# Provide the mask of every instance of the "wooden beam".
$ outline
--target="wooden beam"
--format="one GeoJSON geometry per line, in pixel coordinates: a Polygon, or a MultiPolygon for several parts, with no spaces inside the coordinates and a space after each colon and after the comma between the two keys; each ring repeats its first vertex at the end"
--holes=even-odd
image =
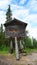
{"type": "Polygon", "coordinates": [[[15,44],[16,56],[16,60],[19,60],[19,51],[18,46],[17,37],[15,37],[15,44]]]}
{"type": "Polygon", "coordinates": [[[11,39],[10,46],[10,53],[13,53],[13,44],[11,39]]]}
{"type": "Polygon", "coordinates": [[[23,49],[22,41],[20,39],[20,49],[23,49]]]}

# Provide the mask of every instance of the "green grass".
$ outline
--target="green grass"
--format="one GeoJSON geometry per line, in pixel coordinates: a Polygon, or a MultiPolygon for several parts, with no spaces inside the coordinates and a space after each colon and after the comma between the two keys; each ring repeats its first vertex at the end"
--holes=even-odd
{"type": "Polygon", "coordinates": [[[33,52],[37,52],[37,48],[29,49],[31,48],[27,48],[23,51],[25,51],[27,55],[32,53],[33,52]]]}
{"type": "Polygon", "coordinates": [[[9,47],[8,47],[4,45],[0,46],[0,54],[8,54],[9,52],[9,47]]]}
{"type": "Polygon", "coordinates": [[[10,52],[6,51],[0,51],[0,55],[3,54],[8,54],[10,52]]]}
{"type": "MultiPolygon", "coordinates": [[[[8,54],[10,49],[10,47],[3,45],[1,46],[0,47],[0,54],[8,54]]],[[[25,48],[24,53],[25,51],[27,55],[32,53],[33,52],[37,52],[37,48],[32,48],[34,49],[29,48],[25,48]]],[[[13,54],[16,55],[15,50],[13,54]]]]}
{"type": "Polygon", "coordinates": [[[35,49],[31,49],[32,52],[37,52],[37,48],[33,48],[35,49]]]}

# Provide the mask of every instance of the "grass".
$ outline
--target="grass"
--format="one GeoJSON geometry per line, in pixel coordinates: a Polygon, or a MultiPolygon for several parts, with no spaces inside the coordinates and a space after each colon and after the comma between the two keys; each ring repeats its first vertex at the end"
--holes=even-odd
{"type": "MultiPolygon", "coordinates": [[[[9,54],[10,47],[3,45],[1,46],[0,47],[0,54],[9,54]]],[[[33,52],[37,52],[37,48],[32,48],[34,49],[29,48],[25,48],[24,52],[26,52],[26,54],[31,54],[33,52]]],[[[15,50],[13,54],[16,55],[15,50]]]]}
{"type": "Polygon", "coordinates": [[[29,49],[31,48],[27,48],[24,50],[26,53],[26,55],[33,53],[31,52],[36,52],[37,54],[37,48],[29,49]]]}
{"type": "Polygon", "coordinates": [[[0,55],[3,54],[1,55],[5,54],[8,54],[10,52],[6,51],[0,51],[0,55]]]}
{"type": "Polygon", "coordinates": [[[9,52],[9,47],[8,47],[4,45],[0,46],[0,54],[8,54],[9,52]]]}
{"type": "Polygon", "coordinates": [[[32,52],[37,52],[37,48],[35,48],[30,50],[32,50],[32,52]]]}

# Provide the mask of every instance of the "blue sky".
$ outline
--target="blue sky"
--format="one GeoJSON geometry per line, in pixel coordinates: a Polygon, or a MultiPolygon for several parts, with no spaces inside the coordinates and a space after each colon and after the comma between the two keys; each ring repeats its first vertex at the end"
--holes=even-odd
{"type": "Polygon", "coordinates": [[[5,15],[8,8],[9,3],[11,5],[11,9],[12,11],[13,17],[15,17],[20,20],[25,22],[29,24],[28,25],[26,29],[30,32],[27,34],[31,37],[33,37],[37,39],[37,0],[0,0],[0,25],[1,23],[4,24],[5,23],[6,17],[5,15]]]}

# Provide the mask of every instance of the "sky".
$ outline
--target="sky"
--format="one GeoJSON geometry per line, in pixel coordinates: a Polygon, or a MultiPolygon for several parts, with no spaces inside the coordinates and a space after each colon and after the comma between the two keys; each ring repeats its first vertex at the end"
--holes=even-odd
{"type": "Polygon", "coordinates": [[[0,26],[2,22],[2,24],[4,24],[6,20],[6,14],[8,7],[9,4],[11,7],[13,17],[14,17],[22,21],[27,23],[28,24],[26,30],[28,30],[28,34],[32,39],[32,37],[36,39],[37,39],[37,0],[0,0],[0,26]]]}

